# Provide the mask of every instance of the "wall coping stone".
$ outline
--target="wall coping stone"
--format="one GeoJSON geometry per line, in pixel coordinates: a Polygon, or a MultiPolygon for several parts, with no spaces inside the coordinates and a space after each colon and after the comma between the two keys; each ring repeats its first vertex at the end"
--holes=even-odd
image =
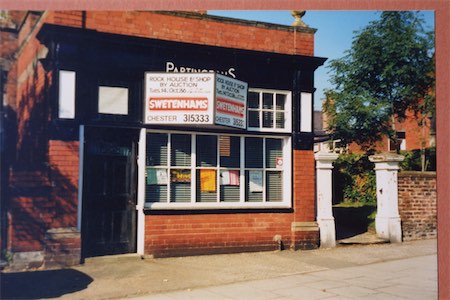
{"type": "Polygon", "coordinates": [[[432,178],[436,178],[436,172],[426,171],[428,172],[414,171],[402,171],[398,173],[399,178],[400,177],[407,177],[412,176],[417,177],[432,178]]]}

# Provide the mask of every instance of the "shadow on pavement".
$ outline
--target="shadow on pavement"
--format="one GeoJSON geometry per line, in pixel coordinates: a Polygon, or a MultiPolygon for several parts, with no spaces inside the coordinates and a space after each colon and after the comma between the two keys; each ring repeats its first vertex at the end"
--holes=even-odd
{"type": "Polygon", "coordinates": [[[81,272],[71,269],[65,269],[61,270],[55,270],[11,273],[0,273],[0,280],[1,285],[0,294],[0,299],[27,299],[48,298],[52,298],[79,291],[87,288],[87,287],[93,280],[92,278],[81,272]]]}

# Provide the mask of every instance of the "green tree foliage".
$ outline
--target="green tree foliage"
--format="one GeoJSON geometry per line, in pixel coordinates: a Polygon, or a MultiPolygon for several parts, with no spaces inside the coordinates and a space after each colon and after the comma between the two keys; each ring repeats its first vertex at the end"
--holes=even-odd
{"type": "Polygon", "coordinates": [[[418,149],[410,151],[400,151],[400,154],[405,157],[404,161],[400,163],[401,169],[407,171],[436,171],[436,148],[434,147],[424,149],[418,149]],[[423,162],[423,155],[427,159],[423,162]]]}
{"type": "Polygon", "coordinates": [[[334,176],[335,192],[343,194],[335,194],[335,196],[339,202],[348,203],[371,204],[376,204],[376,185],[375,172],[373,169],[373,163],[369,161],[368,157],[374,153],[365,153],[363,154],[341,154],[334,164],[334,176]]]}
{"type": "Polygon", "coordinates": [[[375,142],[379,141],[384,134],[388,136],[395,142],[395,126],[394,117],[401,121],[405,118],[406,109],[410,109],[416,113],[427,113],[434,110],[434,95],[430,92],[434,85],[434,34],[425,30],[423,26],[424,21],[419,13],[407,11],[390,11],[381,13],[380,19],[372,22],[365,28],[355,33],[351,49],[347,50],[344,57],[330,62],[331,78],[334,89],[327,91],[327,101],[323,107],[329,118],[329,129],[334,139],[340,139],[344,145],[355,142],[367,149],[373,148],[375,142]]]}

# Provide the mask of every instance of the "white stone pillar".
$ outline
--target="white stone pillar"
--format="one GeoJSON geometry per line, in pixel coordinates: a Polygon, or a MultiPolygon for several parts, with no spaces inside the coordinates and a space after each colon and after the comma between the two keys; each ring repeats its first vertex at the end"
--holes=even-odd
{"type": "Polygon", "coordinates": [[[324,248],[336,247],[336,236],[335,221],[332,210],[332,176],[333,162],[338,158],[338,154],[320,151],[315,154],[316,166],[316,181],[317,203],[317,221],[320,231],[320,239],[321,243],[320,246],[324,248]]]}
{"type": "Polygon", "coordinates": [[[399,167],[399,162],[405,160],[403,156],[393,153],[383,153],[369,157],[370,161],[375,163],[377,199],[377,213],[375,221],[376,232],[378,237],[388,240],[393,243],[397,243],[402,241],[401,221],[398,208],[398,182],[397,178],[399,167]]]}

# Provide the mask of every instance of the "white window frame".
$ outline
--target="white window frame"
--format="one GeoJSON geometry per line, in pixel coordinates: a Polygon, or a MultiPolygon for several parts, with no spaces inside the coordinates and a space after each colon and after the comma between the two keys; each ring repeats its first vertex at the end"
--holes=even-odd
{"type": "MultiPolygon", "coordinates": [[[[249,92],[260,93],[259,109],[254,109],[247,107],[247,131],[270,132],[277,132],[290,133],[292,130],[292,94],[290,91],[269,89],[255,88],[249,88],[249,92]],[[263,93],[278,94],[282,94],[286,96],[286,101],[284,109],[285,124],[285,128],[276,128],[275,126],[272,128],[266,128],[262,126],[263,119],[262,117],[262,113],[264,109],[262,108],[263,102],[261,98],[263,93]],[[258,110],[260,115],[259,119],[260,121],[260,127],[249,127],[249,120],[250,120],[248,112],[258,110]]],[[[275,105],[273,107],[274,112],[273,121],[276,125],[276,120],[275,105]]]]}
{"type": "MultiPolygon", "coordinates": [[[[191,202],[178,203],[176,202],[170,202],[170,179],[167,186],[168,197],[167,202],[147,202],[143,199],[145,209],[158,210],[186,210],[209,209],[233,209],[292,208],[291,196],[292,198],[291,161],[291,136],[257,135],[241,135],[225,133],[204,133],[184,131],[150,130],[146,130],[146,134],[151,133],[182,134],[186,134],[191,135],[191,166],[185,168],[190,168],[191,172],[191,202]],[[245,137],[270,138],[277,138],[282,140],[283,162],[283,186],[282,184],[283,196],[282,201],[278,202],[266,202],[266,197],[265,192],[266,188],[265,181],[265,174],[263,177],[263,182],[264,191],[263,202],[245,202],[245,171],[250,168],[245,168],[245,144],[244,146],[245,137]],[[215,167],[198,167],[196,164],[196,135],[215,135],[240,136],[240,202],[220,202],[220,184],[219,182],[220,172],[225,168],[220,166],[220,158],[215,167]],[[196,202],[196,198],[197,170],[202,168],[215,169],[217,173],[217,202],[196,202]]],[[[265,164],[265,157],[264,155],[263,168],[258,168],[264,172],[274,170],[280,171],[280,169],[267,168],[265,164]]],[[[146,166],[139,171],[140,178],[145,178],[146,166]]],[[[170,153],[171,149],[168,149],[168,159],[167,172],[170,173],[170,153]]],[[[142,147],[139,154],[140,157],[146,155],[146,149],[142,147]]],[[[143,191],[140,195],[145,195],[145,185],[143,185],[143,191]]],[[[170,138],[167,146],[170,147],[170,138]]],[[[161,168],[161,166],[155,166],[155,168],[161,168]]],[[[220,149],[217,149],[218,154],[220,149]]]]}

